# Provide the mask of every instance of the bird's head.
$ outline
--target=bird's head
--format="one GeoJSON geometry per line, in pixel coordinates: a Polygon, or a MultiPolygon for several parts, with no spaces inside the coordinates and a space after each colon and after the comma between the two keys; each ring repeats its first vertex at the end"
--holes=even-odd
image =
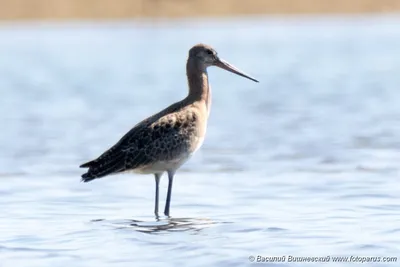
{"type": "Polygon", "coordinates": [[[189,60],[194,60],[198,64],[199,64],[204,68],[211,66],[216,66],[241,76],[249,79],[253,81],[258,82],[259,81],[246,74],[241,71],[232,65],[220,58],[215,50],[211,47],[207,45],[203,44],[199,44],[192,47],[189,51],[189,60]]]}

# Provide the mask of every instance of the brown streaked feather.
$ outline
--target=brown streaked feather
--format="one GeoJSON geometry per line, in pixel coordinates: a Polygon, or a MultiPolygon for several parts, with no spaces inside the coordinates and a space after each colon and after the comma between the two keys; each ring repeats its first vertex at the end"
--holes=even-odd
{"type": "Polygon", "coordinates": [[[121,138],[119,142],[96,159],[81,165],[81,167],[89,167],[88,172],[82,175],[82,180],[86,182],[115,173],[138,169],[156,161],[163,161],[172,160],[180,155],[179,154],[190,149],[191,135],[196,136],[196,131],[197,115],[193,112],[183,112],[182,108],[182,104],[179,102],[156,114],[140,122],[125,135],[121,138]]]}

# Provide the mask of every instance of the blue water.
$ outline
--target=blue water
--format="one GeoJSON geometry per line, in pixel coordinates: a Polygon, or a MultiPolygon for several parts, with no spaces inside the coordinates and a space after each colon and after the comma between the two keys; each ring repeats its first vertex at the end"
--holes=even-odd
{"type": "MultiPolygon", "coordinates": [[[[271,18],[161,22],[79,23],[62,24],[36,23],[2,24],[0,30],[0,266],[46,267],[65,266],[253,266],[248,256],[357,256],[398,257],[400,253],[400,21],[394,17],[330,18],[271,18]],[[112,145],[137,122],[186,95],[185,64],[188,49],[199,41],[212,45],[223,58],[260,80],[258,84],[216,68],[208,70],[214,94],[206,141],[201,150],[177,173],[174,184],[170,219],[154,220],[154,177],[129,174],[108,177],[85,184],[80,182],[80,164],[96,157],[112,145]]],[[[319,266],[319,263],[294,263],[286,261],[281,263],[264,263],[263,266],[319,266]]],[[[167,181],[164,176],[159,205],[164,206],[167,181]]],[[[364,263],[363,266],[398,266],[400,258],[397,263],[364,263]]],[[[354,263],[331,263],[328,266],[353,266],[354,263]]]]}

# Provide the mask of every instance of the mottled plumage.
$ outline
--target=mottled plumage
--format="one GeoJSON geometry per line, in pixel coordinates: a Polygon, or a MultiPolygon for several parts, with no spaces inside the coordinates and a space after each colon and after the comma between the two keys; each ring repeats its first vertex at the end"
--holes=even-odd
{"type": "Polygon", "coordinates": [[[81,165],[81,167],[89,167],[89,171],[81,177],[86,182],[112,174],[127,171],[131,171],[145,174],[148,173],[161,173],[167,171],[166,169],[157,169],[156,164],[162,162],[172,165],[176,162],[179,168],[180,158],[190,156],[195,150],[204,133],[201,134],[199,125],[200,111],[196,104],[187,106],[181,101],[154,115],[144,120],[138,124],[132,129],[115,145],[104,153],[97,159],[81,165]]]}
{"type": "Polygon", "coordinates": [[[255,81],[256,80],[244,74],[228,63],[218,57],[216,51],[207,45],[199,44],[190,49],[186,68],[189,88],[189,93],[187,97],[139,123],[120,139],[120,141],[96,159],[81,165],[80,167],[89,168],[87,172],[82,175],[82,180],[86,182],[109,175],[129,171],[144,174],[154,174],[156,183],[155,212],[158,216],[158,192],[160,176],[167,171],[169,180],[167,199],[164,214],[169,216],[169,210],[173,177],[176,171],[201,145],[205,137],[208,117],[210,112],[211,102],[211,94],[207,72],[207,67],[214,65],[255,81]]]}

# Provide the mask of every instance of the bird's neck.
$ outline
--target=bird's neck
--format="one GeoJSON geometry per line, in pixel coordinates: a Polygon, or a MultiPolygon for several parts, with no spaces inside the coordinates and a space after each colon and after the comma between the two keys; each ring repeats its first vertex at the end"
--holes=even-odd
{"type": "Polygon", "coordinates": [[[194,59],[189,58],[187,62],[187,74],[189,89],[188,100],[195,102],[199,101],[204,102],[209,112],[211,105],[211,89],[209,84],[207,71],[205,66],[201,63],[194,59]]]}

